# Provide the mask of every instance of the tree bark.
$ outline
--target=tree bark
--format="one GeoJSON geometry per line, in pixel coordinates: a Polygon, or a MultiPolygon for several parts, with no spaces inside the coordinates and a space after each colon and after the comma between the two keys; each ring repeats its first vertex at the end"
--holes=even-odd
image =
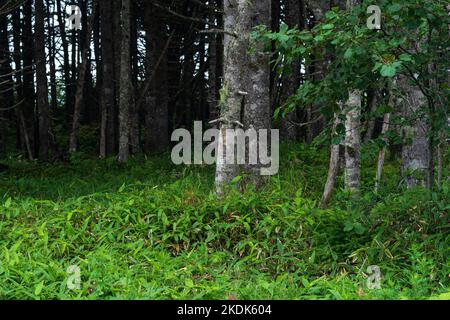
{"type": "Polygon", "coordinates": [[[114,72],[114,56],[112,12],[112,1],[100,1],[99,4],[101,12],[101,39],[102,69],[103,74],[102,81],[101,104],[102,105],[101,126],[100,157],[105,157],[114,154],[116,149],[115,130],[115,95],[114,72]]]}
{"type": "Polygon", "coordinates": [[[37,155],[36,148],[37,147],[34,135],[35,129],[35,97],[34,74],[34,69],[33,65],[34,61],[34,54],[35,50],[31,50],[34,46],[32,24],[32,1],[26,1],[23,6],[22,45],[23,43],[23,68],[22,72],[23,82],[23,95],[24,99],[23,108],[23,113],[26,123],[26,130],[30,139],[30,145],[34,159],[37,155]]]}
{"type": "Polygon", "coordinates": [[[346,168],[345,172],[346,190],[352,193],[358,193],[360,186],[360,150],[361,146],[360,129],[361,104],[362,96],[361,91],[354,91],[350,93],[349,99],[346,105],[346,119],[345,126],[346,130],[345,151],[346,168]]]}
{"type": "Polygon", "coordinates": [[[149,4],[146,7],[145,21],[146,35],[146,81],[149,82],[150,88],[146,93],[145,126],[144,149],[146,153],[157,153],[165,151],[169,145],[169,129],[168,78],[168,61],[167,50],[174,33],[167,39],[166,26],[162,20],[158,11],[149,4]],[[157,80],[154,78],[157,74],[157,80]]]}
{"type": "Polygon", "coordinates": [[[367,130],[364,137],[364,143],[367,143],[373,138],[377,119],[373,117],[373,113],[376,111],[377,107],[381,100],[381,94],[380,90],[370,90],[372,91],[368,93],[369,97],[368,109],[371,115],[371,117],[368,121],[367,130]]]}
{"type": "Polygon", "coordinates": [[[400,101],[404,118],[408,121],[409,125],[403,130],[405,140],[402,151],[402,175],[408,189],[418,185],[430,187],[432,182],[426,180],[429,175],[430,166],[430,150],[427,135],[429,128],[428,118],[424,109],[427,103],[426,97],[418,86],[405,76],[399,76],[398,84],[403,93],[403,97],[400,101]]]}
{"type": "Polygon", "coordinates": [[[36,67],[37,102],[39,116],[39,154],[41,160],[46,161],[49,159],[49,136],[50,118],[49,111],[48,90],[46,66],[45,37],[44,26],[45,28],[45,9],[43,0],[36,0],[35,3],[36,16],[35,27],[35,45],[36,67]]]}
{"type": "MultiPolygon", "coordinates": [[[[380,151],[377,165],[377,173],[376,178],[375,191],[378,192],[380,188],[383,170],[384,168],[385,158],[387,147],[383,146],[382,150],[380,151]]],[[[382,133],[383,139],[386,144],[388,140],[385,136],[389,130],[390,128],[391,114],[387,113],[384,117],[382,133]]]]}
{"type": "MultiPolygon", "coordinates": [[[[345,173],[346,190],[356,195],[359,191],[360,185],[360,161],[361,137],[360,133],[362,100],[362,91],[354,90],[349,93],[349,99],[346,105],[346,119],[345,126],[346,130],[345,153],[346,166],[345,173]]],[[[360,0],[347,0],[347,10],[352,11],[355,6],[359,4],[360,0]]]]}
{"type": "MultiPolygon", "coordinates": [[[[251,1],[247,0],[224,0],[225,40],[224,84],[221,93],[221,122],[216,173],[216,190],[218,194],[223,194],[225,186],[229,185],[239,172],[239,166],[235,163],[230,163],[226,153],[226,146],[234,141],[227,141],[227,129],[237,129],[239,122],[243,122],[246,129],[251,128],[257,130],[270,128],[270,77],[269,56],[264,52],[260,44],[251,43],[250,34],[254,26],[262,24],[269,25],[271,6],[270,0],[251,1]],[[250,45],[254,45],[255,53],[249,56],[250,45]]],[[[261,165],[252,166],[248,165],[246,169],[250,172],[256,184],[261,180],[258,176],[261,165]]]]}
{"type": "MultiPolygon", "coordinates": [[[[331,200],[332,195],[339,171],[340,165],[340,154],[341,144],[332,144],[330,150],[330,160],[329,165],[328,176],[323,195],[322,200],[322,206],[327,206],[331,200]]],[[[333,136],[335,133],[337,128],[342,122],[340,119],[338,114],[335,114],[333,128],[333,136]]]]}
{"type": "MultiPolygon", "coordinates": [[[[288,98],[295,94],[299,87],[301,81],[300,72],[301,66],[300,59],[296,58],[292,63],[290,70],[283,75],[282,97],[282,102],[285,103],[288,98]]],[[[285,0],[285,18],[287,26],[290,28],[300,27],[300,23],[301,15],[299,2],[296,0],[285,0]]],[[[295,123],[297,120],[296,114],[297,110],[294,110],[281,119],[281,136],[288,140],[296,140],[297,135],[295,123]]]]}
{"type": "Polygon", "coordinates": [[[130,44],[130,38],[131,34],[130,29],[130,16],[131,4],[130,0],[122,0],[121,19],[121,54],[120,77],[120,92],[119,115],[119,149],[118,162],[123,163],[129,159],[130,153],[130,102],[132,97],[131,78],[131,67],[130,44]]]}
{"type": "Polygon", "coordinates": [[[93,5],[93,9],[91,18],[87,26],[85,42],[83,46],[82,55],[82,61],[79,68],[79,75],[77,85],[74,110],[72,124],[72,128],[70,136],[69,148],[69,152],[72,153],[77,152],[78,146],[78,139],[81,117],[82,105],[84,97],[84,93],[86,76],[88,65],[89,58],[88,54],[90,51],[90,46],[93,28],[94,20],[96,16],[97,5],[97,1],[94,0],[93,5]]]}

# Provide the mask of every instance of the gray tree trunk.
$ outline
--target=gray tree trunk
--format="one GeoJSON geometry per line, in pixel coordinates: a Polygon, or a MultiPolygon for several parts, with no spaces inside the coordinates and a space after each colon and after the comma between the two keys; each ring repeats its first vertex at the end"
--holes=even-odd
{"type": "MultiPolygon", "coordinates": [[[[327,206],[331,200],[334,188],[337,178],[339,172],[340,162],[340,154],[341,144],[332,144],[330,150],[330,158],[328,174],[327,181],[325,186],[323,195],[322,200],[322,206],[327,206]]],[[[333,134],[335,134],[338,124],[339,126],[342,122],[340,119],[338,114],[335,114],[333,128],[333,134]]]]}
{"type": "Polygon", "coordinates": [[[418,86],[412,83],[411,80],[404,76],[399,76],[398,84],[403,94],[402,100],[400,98],[401,109],[403,113],[403,117],[407,120],[409,125],[403,130],[405,141],[402,152],[402,175],[408,188],[420,185],[430,187],[432,182],[427,180],[430,169],[430,149],[427,135],[429,128],[427,113],[424,109],[427,103],[426,97],[418,86]]]}
{"type": "MultiPolygon", "coordinates": [[[[252,42],[250,36],[253,27],[262,24],[269,25],[271,5],[270,0],[224,0],[225,39],[224,84],[222,89],[220,102],[221,110],[221,121],[216,173],[216,190],[221,195],[225,186],[229,185],[239,172],[239,165],[226,162],[227,156],[225,151],[227,143],[234,143],[234,141],[227,141],[226,129],[236,129],[242,121],[246,128],[265,129],[270,128],[270,75],[269,56],[264,51],[260,44],[252,42]],[[250,56],[249,54],[250,49],[255,49],[250,56]]],[[[251,172],[257,183],[260,166],[247,166],[247,171],[251,172]]]]}
{"type": "MultiPolygon", "coordinates": [[[[355,90],[349,93],[349,99],[345,107],[346,115],[345,128],[346,128],[345,151],[345,159],[346,165],[345,174],[346,190],[352,193],[358,193],[360,186],[360,159],[361,139],[360,128],[361,124],[362,92],[355,90]]],[[[359,0],[347,0],[347,10],[351,11],[359,2],[359,0]]]]}
{"type": "Polygon", "coordinates": [[[346,105],[346,117],[345,126],[346,130],[345,149],[345,158],[346,166],[345,173],[346,189],[352,193],[358,192],[360,185],[360,150],[361,146],[360,125],[362,95],[360,91],[351,91],[349,97],[349,99],[346,105]]]}
{"type": "MultiPolygon", "coordinates": [[[[380,188],[381,184],[382,175],[384,167],[386,151],[388,149],[384,146],[380,152],[379,155],[377,166],[376,182],[375,187],[375,191],[378,192],[380,188]]],[[[391,114],[387,113],[384,117],[382,133],[382,136],[385,136],[389,130],[390,126],[391,118],[391,114]]],[[[384,141],[388,143],[388,139],[384,137],[384,141]]]]}

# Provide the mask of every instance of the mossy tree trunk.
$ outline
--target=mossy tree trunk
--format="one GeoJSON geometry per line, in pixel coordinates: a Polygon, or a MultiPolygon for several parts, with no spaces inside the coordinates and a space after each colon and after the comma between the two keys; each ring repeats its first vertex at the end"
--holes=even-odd
{"type": "MultiPolygon", "coordinates": [[[[225,53],[224,62],[224,83],[221,93],[220,103],[221,109],[221,121],[216,173],[216,189],[219,194],[223,193],[223,188],[228,185],[238,175],[240,167],[235,163],[231,163],[227,157],[226,146],[234,143],[234,139],[227,139],[227,129],[237,129],[242,122],[245,129],[252,128],[256,130],[269,128],[271,123],[270,116],[270,75],[269,56],[261,44],[251,39],[251,33],[254,27],[261,25],[270,26],[271,0],[224,0],[224,27],[225,31],[224,40],[225,53]]],[[[254,182],[259,183],[259,165],[247,165],[246,170],[255,178],[254,182]]]]}

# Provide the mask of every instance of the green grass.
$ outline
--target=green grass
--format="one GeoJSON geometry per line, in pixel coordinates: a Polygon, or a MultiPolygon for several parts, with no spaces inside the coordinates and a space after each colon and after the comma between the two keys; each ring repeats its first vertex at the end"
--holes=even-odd
{"type": "Polygon", "coordinates": [[[166,157],[148,159],[137,158],[120,167],[113,159],[95,160],[79,155],[69,164],[41,165],[11,160],[12,171],[0,175],[0,299],[227,299],[233,297],[245,299],[410,299],[449,298],[449,242],[450,184],[445,185],[441,192],[433,192],[422,189],[406,191],[399,187],[398,164],[392,163],[387,166],[384,187],[377,195],[371,192],[374,176],[373,155],[365,151],[362,200],[352,202],[343,191],[338,191],[329,209],[320,209],[317,205],[326,176],[328,152],[296,145],[284,147],[282,157],[284,162],[279,176],[273,177],[262,191],[255,192],[250,189],[241,194],[233,190],[225,199],[218,199],[213,193],[214,167],[174,167],[166,157]],[[383,274],[382,290],[368,290],[366,269],[370,265],[379,265],[383,274]],[[68,290],[66,268],[76,264],[81,270],[82,285],[80,290],[68,290]]]}

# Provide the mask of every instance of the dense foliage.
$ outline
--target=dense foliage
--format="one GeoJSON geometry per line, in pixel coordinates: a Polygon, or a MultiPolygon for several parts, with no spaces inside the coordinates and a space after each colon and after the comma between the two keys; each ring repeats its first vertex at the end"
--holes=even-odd
{"type": "MultiPolygon", "coordinates": [[[[174,167],[164,157],[147,160],[137,158],[124,166],[118,166],[114,159],[99,161],[79,156],[72,165],[60,164],[44,167],[39,165],[13,162],[11,172],[0,175],[0,193],[4,194],[0,208],[0,297],[32,299],[59,298],[134,298],[307,299],[346,299],[403,298],[407,299],[448,298],[450,185],[446,184],[441,192],[433,192],[420,188],[404,192],[396,187],[399,178],[395,163],[389,165],[385,188],[377,194],[367,192],[357,204],[340,191],[330,209],[318,209],[317,205],[326,172],[326,151],[291,144],[283,149],[284,160],[281,175],[272,179],[262,192],[231,193],[220,201],[212,191],[214,171],[207,168],[174,167]],[[74,291],[68,290],[66,269],[71,265],[81,266],[82,289],[74,291]],[[383,274],[381,290],[367,290],[368,265],[379,265],[383,274]]],[[[369,191],[373,186],[373,157],[367,156],[365,160],[364,188],[369,191]]]]}
{"type": "MultiPolygon", "coordinates": [[[[312,30],[289,29],[286,23],[282,25],[279,32],[269,32],[263,25],[253,36],[265,39],[269,47],[274,41],[279,53],[275,64],[281,68],[290,68],[292,61],[299,58],[305,63],[305,68],[309,68],[314,62],[321,61],[326,65],[325,77],[317,80],[308,80],[277,114],[283,111],[284,115],[299,107],[306,107],[311,104],[323,104],[322,112],[330,117],[335,112],[340,112],[337,102],[346,100],[350,90],[398,90],[393,82],[400,75],[405,76],[412,84],[420,87],[428,101],[426,110],[421,110],[425,115],[430,114],[430,121],[432,128],[428,135],[433,136],[442,129],[448,130],[447,120],[450,91],[447,81],[450,57],[450,38],[449,33],[450,17],[444,1],[412,0],[383,0],[376,3],[380,8],[382,15],[382,30],[371,30],[366,26],[370,15],[366,10],[374,1],[365,0],[351,11],[343,11],[337,7],[326,13],[325,20],[315,26],[312,30]]],[[[365,118],[376,117],[392,111],[392,105],[388,106],[386,102],[381,104],[378,112],[365,118]]],[[[403,92],[393,92],[399,95],[403,92]]],[[[408,123],[398,123],[404,125],[408,123]]]]}

